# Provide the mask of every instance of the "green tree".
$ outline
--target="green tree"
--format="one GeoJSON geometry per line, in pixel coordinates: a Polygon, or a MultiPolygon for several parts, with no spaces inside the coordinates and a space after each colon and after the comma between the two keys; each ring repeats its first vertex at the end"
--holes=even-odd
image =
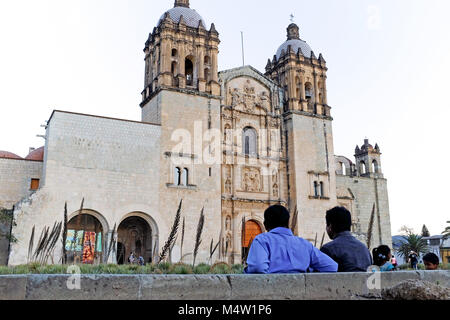
{"type": "MultiPolygon", "coordinates": [[[[15,222],[13,219],[13,210],[8,210],[4,208],[0,208],[0,225],[3,226],[10,228],[12,222],[12,226],[16,226],[15,222]]],[[[0,238],[4,237],[4,238],[8,239],[11,243],[15,243],[18,241],[17,240],[13,235],[9,233],[8,229],[7,232],[2,232],[0,229],[0,238]]]]}
{"type": "Polygon", "coordinates": [[[402,229],[406,232],[402,239],[404,240],[398,251],[399,255],[407,259],[411,251],[415,252],[420,256],[421,254],[425,254],[429,252],[429,248],[426,242],[421,235],[415,234],[413,233],[412,229],[406,228],[402,229]]]}
{"type": "MultiPolygon", "coordinates": [[[[444,235],[444,238],[450,238],[450,226],[447,226],[445,230],[441,233],[444,235]]],[[[450,224],[450,221],[447,221],[447,224],[450,224]]]]}
{"type": "Polygon", "coordinates": [[[425,226],[427,225],[423,225],[422,232],[422,237],[429,237],[431,236],[429,231],[427,227],[425,226]]]}

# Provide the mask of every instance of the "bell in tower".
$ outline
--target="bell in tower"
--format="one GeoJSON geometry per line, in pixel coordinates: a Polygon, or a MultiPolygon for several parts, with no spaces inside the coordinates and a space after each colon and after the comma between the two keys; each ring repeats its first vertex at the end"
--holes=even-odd
{"type": "Polygon", "coordinates": [[[174,7],[163,14],[147,41],[145,47],[145,88],[143,92],[143,104],[147,103],[159,90],[166,89],[188,90],[192,92],[212,94],[216,96],[220,95],[220,86],[218,82],[218,71],[219,35],[213,23],[207,31],[205,20],[194,10],[190,8],[189,0],[176,0],[174,7]]]}

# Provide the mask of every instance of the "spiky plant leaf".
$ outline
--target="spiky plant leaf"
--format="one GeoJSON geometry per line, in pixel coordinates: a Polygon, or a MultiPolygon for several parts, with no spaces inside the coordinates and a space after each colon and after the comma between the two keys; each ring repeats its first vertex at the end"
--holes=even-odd
{"type": "Polygon", "coordinates": [[[197,226],[197,230],[195,243],[194,250],[193,262],[193,266],[195,266],[195,263],[199,248],[202,242],[201,237],[204,225],[205,216],[204,215],[204,208],[202,208],[199,221],[197,226]]]}
{"type": "Polygon", "coordinates": [[[172,245],[172,244],[175,240],[177,234],[181,216],[181,212],[182,204],[183,200],[181,200],[178,208],[172,228],[168,238],[165,245],[162,250],[159,258],[159,262],[164,261],[172,245]]]}
{"type": "Polygon", "coordinates": [[[371,217],[369,223],[368,231],[367,236],[367,246],[369,249],[370,251],[371,245],[371,241],[373,232],[373,228],[375,215],[375,210],[376,206],[374,203],[372,213],[371,212],[371,217]]]}

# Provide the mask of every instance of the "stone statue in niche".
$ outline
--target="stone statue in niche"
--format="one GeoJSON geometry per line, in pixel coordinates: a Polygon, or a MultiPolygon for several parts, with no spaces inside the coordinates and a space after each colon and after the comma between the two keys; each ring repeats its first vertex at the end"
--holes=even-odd
{"type": "Polygon", "coordinates": [[[227,179],[225,183],[225,193],[230,194],[231,194],[231,185],[232,187],[231,181],[229,177],[227,177],[227,179]]]}
{"type": "Polygon", "coordinates": [[[279,188],[277,183],[276,182],[273,186],[273,196],[274,198],[278,198],[279,196],[279,188]]]}
{"type": "Polygon", "coordinates": [[[227,253],[232,251],[232,243],[231,236],[229,233],[226,238],[225,252],[227,253]]]}
{"type": "Polygon", "coordinates": [[[228,231],[232,230],[231,229],[231,217],[229,216],[226,217],[225,228],[228,231]]]}
{"type": "Polygon", "coordinates": [[[243,172],[243,190],[247,192],[259,192],[262,190],[261,177],[260,169],[258,168],[245,168],[243,172]]]}

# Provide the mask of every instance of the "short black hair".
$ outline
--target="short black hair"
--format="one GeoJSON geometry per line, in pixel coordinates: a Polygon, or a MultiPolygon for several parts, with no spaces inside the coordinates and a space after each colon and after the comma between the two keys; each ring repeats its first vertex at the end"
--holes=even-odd
{"type": "Polygon", "coordinates": [[[338,233],[351,230],[352,221],[351,214],[345,207],[334,207],[334,208],[327,211],[326,214],[326,220],[327,226],[331,226],[333,230],[333,232],[338,233]]]}
{"type": "Polygon", "coordinates": [[[439,265],[439,258],[436,254],[432,253],[428,253],[421,259],[425,262],[429,262],[435,265],[439,265]]]}
{"type": "Polygon", "coordinates": [[[264,224],[267,230],[271,230],[280,227],[284,227],[288,228],[289,227],[290,215],[289,211],[284,207],[280,205],[273,205],[266,210],[264,214],[264,220],[265,218],[264,224]]]}

